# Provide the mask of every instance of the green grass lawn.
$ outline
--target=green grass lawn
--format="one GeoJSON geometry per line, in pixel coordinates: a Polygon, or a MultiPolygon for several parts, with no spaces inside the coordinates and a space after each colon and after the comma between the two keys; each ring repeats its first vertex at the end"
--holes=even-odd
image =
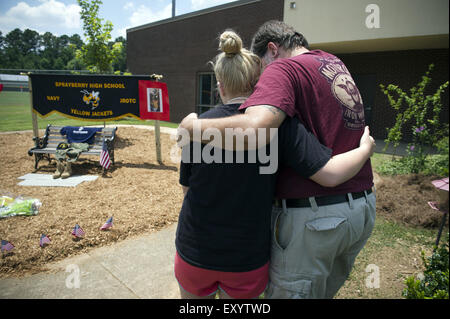
{"type": "Polygon", "coordinates": [[[425,229],[403,225],[393,221],[388,220],[382,216],[377,216],[374,228],[371,236],[363,249],[357,257],[350,276],[345,284],[337,294],[336,298],[341,299],[403,299],[402,292],[405,287],[405,279],[410,276],[414,276],[423,271],[424,267],[420,258],[421,250],[425,252],[426,256],[431,256],[433,245],[437,234],[436,230],[425,229]],[[368,286],[366,281],[371,273],[369,266],[373,267],[375,265],[379,271],[379,287],[372,287],[368,286]]]}
{"type": "Polygon", "coordinates": [[[376,171],[376,168],[384,162],[384,161],[389,160],[392,158],[392,155],[380,153],[374,153],[372,157],[371,158],[371,163],[374,170],[376,171]]]}
{"type": "MultiPolygon", "coordinates": [[[[30,102],[30,96],[28,92],[14,92],[2,91],[0,94],[0,131],[14,131],[31,130],[33,127],[32,122],[30,102]]],[[[96,122],[75,120],[54,114],[44,118],[38,117],[38,127],[41,129],[45,129],[48,123],[49,124],[64,126],[77,126],[84,125],[95,126],[104,125],[103,121],[96,122]]],[[[145,125],[154,126],[154,120],[143,121],[132,118],[125,118],[115,121],[109,121],[105,124],[145,125]]],[[[179,127],[177,123],[173,123],[160,121],[160,125],[173,128],[179,127]]]]}

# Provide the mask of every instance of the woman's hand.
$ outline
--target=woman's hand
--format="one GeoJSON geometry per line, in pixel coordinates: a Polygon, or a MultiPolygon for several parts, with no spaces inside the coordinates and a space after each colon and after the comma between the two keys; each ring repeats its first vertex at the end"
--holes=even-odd
{"type": "Polygon", "coordinates": [[[374,153],[376,144],[374,139],[371,135],[370,137],[370,131],[368,126],[366,126],[363,134],[360,140],[360,147],[366,149],[369,155],[370,158],[373,154],[374,153]]]}

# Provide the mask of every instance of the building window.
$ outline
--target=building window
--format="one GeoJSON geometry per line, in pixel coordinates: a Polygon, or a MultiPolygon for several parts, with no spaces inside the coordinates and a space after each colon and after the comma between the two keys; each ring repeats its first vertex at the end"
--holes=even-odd
{"type": "Polygon", "coordinates": [[[217,81],[214,73],[200,73],[198,76],[198,101],[197,110],[198,114],[200,114],[207,111],[213,107],[220,103],[220,97],[217,88],[217,81]]]}
{"type": "Polygon", "coordinates": [[[375,102],[375,99],[377,87],[376,74],[351,74],[359,91],[363,102],[364,108],[365,121],[365,125],[372,126],[372,113],[375,102]]]}

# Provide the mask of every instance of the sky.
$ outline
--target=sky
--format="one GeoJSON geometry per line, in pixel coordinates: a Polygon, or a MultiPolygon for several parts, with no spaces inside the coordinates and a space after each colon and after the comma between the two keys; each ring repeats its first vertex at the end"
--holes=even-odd
{"type": "MultiPolygon", "coordinates": [[[[76,0],[0,0],[0,30],[4,36],[13,29],[18,28],[23,31],[28,28],[36,31],[41,34],[48,32],[58,36],[65,34],[70,36],[76,33],[83,37],[82,22],[79,15],[80,9],[76,0]]],[[[114,26],[112,33],[112,40],[120,36],[126,37],[126,29],[168,18],[172,16],[172,0],[103,0],[99,15],[102,19],[111,21],[114,26]]],[[[235,1],[237,0],[176,0],[176,15],[179,15],[235,1]]]]}

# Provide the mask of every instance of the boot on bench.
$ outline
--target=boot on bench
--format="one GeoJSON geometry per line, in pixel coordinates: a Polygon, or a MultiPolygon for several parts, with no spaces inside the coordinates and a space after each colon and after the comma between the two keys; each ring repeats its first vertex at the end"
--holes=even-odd
{"type": "Polygon", "coordinates": [[[62,174],[64,170],[64,166],[62,162],[58,160],[57,163],[57,168],[56,172],[52,175],[53,179],[57,179],[57,178],[61,177],[62,174]]]}
{"type": "Polygon", "coordinates": [[[61,178],[64,179],[70,177],[72,174],[71,163],[69,162],[65,162],[64,167],[64,172],[62,173],[61,178]]]}

